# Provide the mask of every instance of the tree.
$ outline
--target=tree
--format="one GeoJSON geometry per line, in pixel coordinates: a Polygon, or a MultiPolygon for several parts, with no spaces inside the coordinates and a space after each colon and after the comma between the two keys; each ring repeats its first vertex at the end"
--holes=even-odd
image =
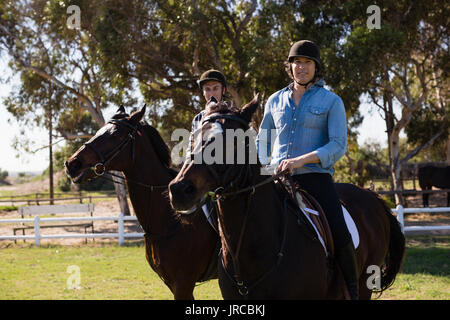
{"type": "MultiPolygon", "coordinates": [[[[132,105],[135,101],[130,92],[130,83],[122,82],[120,77],[111,79],[102,74],[98,61],[96,45],[85,31],[79,30],[70,30],[67,25],[67,7],[63,2],[36,0],[32,1],[1,3],[0,10],[2,17],[0,24],[0,47],[8,53],[12,60],[10,67],[15,71],[21,73],[22,91],[27,91],[29,87],[28,82],[47,83],[61,93],[60,102],[57,107],[67,110],[73,109],[73,104],[81,104],[83,109],[88,111],[100,128],[105,124],[102,111],[109,103],[132,105]]],[[[48,105],[31,91],[28,96],[33,98],[27,106],[13,98],[9,99],[9,110],[18,117],[24,112],[39,113],[39,108],[48,105]]],[[[116,183],[115,185],[122,212],[129,215],[129,210],[124,185],[116,183]]]]}
{"type": "MultiPolygon", "coordinates": [[[[352,87],[359,86],[361,93],[368,93],[372,102],[377,106],[384,115],[387,131],[392,182],[394,190],[402,190],[401,177],[401,168],[407,161],[432,144],[441,136],[444,140],[448,135],[448,112],[444,93],[448,86],[448,72],[445,66],[448,62],[448,31],[445,27],[450,7],[440,2],[424,3],[405,1],[387,1],[383,3],[381,28],[369,30],[360,8],[370,6],[370,0],[347,6],[349,27],[348,35],[338,52],[337,59],[342,64],[352,66],[344,71],[343,84],[352,87]],[[423,135],[416,148],[402,158],[400,154],[400,132],[406,128],[416,114],[425,108],[433,108],[432,116],[441,125],[429,135],[423,135]],[[430,93],[435,90],[439,104],[431,103],[432,99],[430,93]],[[399,119],[394,111],[397,105],[401,110],[399,119]]],[[[396,203],[403,203],[402,195],[396,194],[396,203]]]]}
{"type": "Polygon", "coordinates": [[[6,181],[6,177],[7,178],[9,174],[8,171],[4,170],[2,171],[0,167],[0,184],[10,184],[6,181]]]}

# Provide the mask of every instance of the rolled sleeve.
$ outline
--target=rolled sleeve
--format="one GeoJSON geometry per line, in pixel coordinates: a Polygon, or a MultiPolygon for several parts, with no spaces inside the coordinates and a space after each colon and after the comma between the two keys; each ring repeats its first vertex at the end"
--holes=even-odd
{"type": "Polygon", "coordinates": [[[323,168],[330,168],[346,153],[347,137],[347,127],[345,109],[343,102],[338,96],[329,111],[328,118],[328,130],[329,142],[315,151],[320,161],[323,168]]]}

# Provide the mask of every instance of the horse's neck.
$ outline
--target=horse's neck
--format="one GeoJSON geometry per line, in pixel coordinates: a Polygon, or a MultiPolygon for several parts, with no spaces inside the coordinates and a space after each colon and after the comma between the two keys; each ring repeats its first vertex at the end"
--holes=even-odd
{"type": "MultiPolygon", "coordinates": [[[[255,193],[251,196],[249,192],[221,202],[221,208],[222,210],[220,220],[222,232],[221,237],[226,238],[233,251],[236,250],[239,240],[241,232],[244,232],[243,245],[249,247],[253,245],[263,246],[267,248],[276,247],[274,240],[278,237],[278,233],[281,223],[279,208],[280,203],[278,199],[275,195],[275,191],[272,183],[268,183],[255,189],[255,193]],[[247,219],[246,225],[244,226],[245,219],[247,219]]],[[[253,180],[252,184],[256,184],[265,180],[269,176],[260,176],[259,171],[253,180]]]]}
{"type": "Polygon", "coordinates": [[[128,188],[130,199],[139,222],[146,232],[158,235],[167,233],[168,229],[174,224],[174,216],[171,211],[170,203],[166,194],[167,188],[162,186],[167,186],[171,179],[170,170],[162,164],[152,149],[147,148],[141,157],[137,157],[134,165],[124,173],[128,181],[128,188]],[[144,187],[132,182],[138,182],[150,186],[155,186],[152,191],[150,187],[144,187]]]}

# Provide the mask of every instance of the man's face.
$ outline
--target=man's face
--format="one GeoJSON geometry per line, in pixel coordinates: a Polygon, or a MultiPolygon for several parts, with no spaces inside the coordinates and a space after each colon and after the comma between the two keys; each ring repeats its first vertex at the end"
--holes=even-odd
{"type": "Polygon", "coordinates": [[[311,59],[302,57],[296,57],[292,62],[292,66],[291,66],[294,78],[296,81],[303,84],[308,82],[313,79],[315,72],[315,61],[311,59]]]}
{"type": "Polygon", "coordinates": [[[221,83],[217,81],[211,80],[213,81],[209,81],[204,84],[203,85],[203,94],[206,100],[208,102],[213,95],[217,101],[221,101],[224,89],[221,83]]]}

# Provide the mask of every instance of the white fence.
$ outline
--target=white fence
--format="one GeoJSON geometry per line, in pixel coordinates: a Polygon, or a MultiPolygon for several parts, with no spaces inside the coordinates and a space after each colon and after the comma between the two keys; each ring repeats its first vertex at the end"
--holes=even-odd
{"type": "MultiPolygon", "coordinates": [[[[139,238],[144,236],[144,233],[124,233],[124,221],[135,221],[138,219],[134,216],[125,216],[121,213],[116,217],[109,216],[107,217],[71,217],[49,218],[41,218],[38,216],[28,219],[0,219],[0,223],[22,223],[27,222],[29,223],[34,222],[34,234],[30,235],[0,236],[0,240],[11,240],[34,239],[36,246],[40,246],[40,239],[73,238],[118,238],[119,245],[123,245],[125,238],[139,238]],[[40,232],[40,222],[82,221],[102,221],[117,220],[118,224],[118,233],[75,233],[63,234],[41,235],[40,232]]],[[[432,226],[404,226],[404,213],[427,213],[450,212],[450,207],[426,208],[403,208],[400,204],[396,208],[391,210],[396,213],[403,233],[407,231],[422,231],[445,230],[450,230],[450,225],[432,226]]]]}
{"type": "Polygon", "coordinates": [[[396,208],[391,210],[397,214],[397,218],[401,226],[402,232],[404,233],[407,231],[423,231],[446,230],[450,230],[450,225],[428,226],[404,226],[404,213],[437,213],[450,212],[450,207],[425,208],[405,208],[399,204],[396,208]]]}
{"type": "Polygon", "coordinates": [[[70,217],[48,218],[41,218],[38,216],[28,219],[0,219],[0,223],[34,223],[34,235],[8,236],[0,236],[0,240],[11,240],[34,239],[36,246],[40,246],[40,239],[73,238],[118,238],[119,245],[123,245],[125,238],[136,238],[143,237],[145,233],[124,233],[124,221],[134,221],[138,219],[134,216],[125,216],[121,213],[116,217],[109,216],[107,217],[70,217]],[[83,221],[107,221],[109,220],[118,221],[118,233],[73,233],[63,234],[41,235],[40,232],[40,222],[83,221]]]}

